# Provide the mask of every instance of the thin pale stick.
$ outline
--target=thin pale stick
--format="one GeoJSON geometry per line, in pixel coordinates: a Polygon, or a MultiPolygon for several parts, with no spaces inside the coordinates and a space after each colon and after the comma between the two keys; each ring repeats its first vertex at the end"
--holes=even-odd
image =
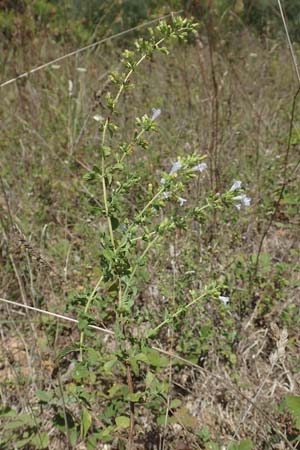
{"type": "MultiPolygon", "coordinates": [[[[73,318],[55,313],[41,309],[27,305],[12,301],[7,299],[1,298],[0,297],[0,301],[4,302],[11,305],[27,309],[40,313],[44,314],[64,320],[69,321],[75,323],[79,323],[79,321],[73,318]]],[[[90,324],[89,323],[88,327],[102,332],[114,336],[115,334],[113,331],[100,327],[90,324]]]]}
{"type": "Polygon", "coordinates": [[[73,51],[61,56],[21,74],[16,77],[6,81],[0,84],[0,88],[8,85],[22,78],[28,77],[30,75],[45,68],[63,60],[70,57],[91,49],[104,43],[115,39],[130,33],[136,30],[143,28],[170,17],[180,14],[183,10],[178,11],[170,13],[147,22],[115,34],[81,48],[73,51]]]}
{"type": "Polygon", "coordinates": [[[297,76],[299,84],[300,84],[300,75],[298,67],[298,65],[296,57],[291,40],[290,38],[288,29],[282,6],[281,1],[282,0],[277,0],[280,12],[284,27],[288,43],[289,48],[292,58],[293,63],[297,76]]]}

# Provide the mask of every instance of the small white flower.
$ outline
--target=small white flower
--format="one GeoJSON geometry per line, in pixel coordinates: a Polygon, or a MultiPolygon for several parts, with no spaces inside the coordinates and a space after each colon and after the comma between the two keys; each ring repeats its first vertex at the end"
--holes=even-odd
{"type": "Polygon", "coordinates": [[[169,174],[171,175],[176,173],[181,169],[182,165],[181,161],[179,160],[175,162],[174,162],[172,166],[171,170],[169,174]]]}
{"type": "Polygon", "coordinates": [[[100,122],[104,121],[104,117],[101,117],[103,116],[96,114],[98,115],[94,115],[93,118],[95,121],[100,122]]]}
{"type": "Polygon", "coordinates": [[[225,306],[229,303],[230,299],[229,297],[225,296],[219,296],[219,299],[225,306]]]}
{"type": "Polygon", "coordinates": [[[76,70],[81,73],[83,73],[87,71],[87,69],[83,67],[77,67],[76,70]]]}
{"type": "Polygon", "coordinates": [[[168,199],[170,195],[171,194],[167,191],[165,192],[163,192],[163,197],[166,199],[168,199]]]}
{"type": "Polygon", "coordinates": [[[102,448],[102,450],[110,450],[111,448],[110,444],[104,444],[102,448]]]}
{"type": "Polygon", "coordinates": [[[242,184],[242,182],[238,180],[234,180],[233,184],[230,189],[231,192],[237,190],[241,188],[242,184]]]}
{"type": "Polygon", "coordinates": [[[166,181],[164,178],[161,178],[160,183],[161,185],[165,185],[166,181]]]}
{"type": "Polygon", "coordinates": [[[193,167],[192,170],[195,171],[202,172],[207,169],[207,164],[205,163],[199,163],[199,164],[193,167]]]}
{"type": "Polygon", "coordinates": [[[152,113],[151,120],[153,120],[153,121],[157,119],[160,115],[161,113],[161,109],[152,108],[152,113]]]}
{"type": "Polygon", "coordinates": [[[251,198],[247,197],[246,194],[241,194],[235,197],[234,196],[234,201],[235,201],[239,202],[235,204],[236,207],[239,211],[241,208],[241,206],[249,207],[251,203],[251,198]]]}
{"type": "Polygon", "coordinates": [[[188,200],[181,197],[178,197],[178,199],[180,206],[183,206],[187,201],[188,200]]]}
{"type": "Polygon", "coordinates": [[[69,96],[72,96],[73,90],[73,82],[70,80],[68,80],[68,90],[69,96]]]}

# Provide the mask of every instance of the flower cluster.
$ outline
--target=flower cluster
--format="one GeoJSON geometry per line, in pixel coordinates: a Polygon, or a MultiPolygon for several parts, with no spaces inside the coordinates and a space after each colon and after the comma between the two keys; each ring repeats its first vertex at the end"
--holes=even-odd
{"type": "Polygon", "coordinates": [[[151,120],[154,121],[159,117],[161,113],[161,109],[152,108],[152,111],[151,120]]]}
{"type": "Polygon", "coordinates": [[[199,171],[197,172],[202,172],[207,169],[207,164],[205,163],[199,163],[199,164],[193,167],[192,170],[192,171],[196,172],[199,171]]]}
{"type": "MultiPolygon", "coordinates": [[[[246,196],[246,194],[242,193],[241,194],[234,196],[233,199],[235,206],[238,210],[240,210],[242,206],[246,207],[250,206],[251,202],[251,198],[246,196]]],[[[242,182],[238,180],[234,180],[234,181],[229,191],[229,192],[233,192],[238,191],[242,188],[242,182]]]]}
{"type": "Polygon", "coordinates": [[[229,303],[230,299],[229,297],[220,295],[219,298],[219,299],[224,305],[225,306],[229,303]]]}
{"type": "Polygon", "coordinates": [[[241,206],[245,206],[246,207],[250,206],[251,202],[251,198],[247,197],[244,193],[239,195],[235,197],[234,196],[234,200],[238,203],[235,203],[236,208],[239,210],[241,209],[241,206]]]}
{"type": "Polygon", "coordinates": [[[182,168],[182,165],[181,160],[177,160],[177,161],[172,163],[172,167],[169,173],[171,175],[175,174],[176,173],[182,168]]]}
{"type": "MultiPolygon", "coordinates": [[[[202,162],[195,165],[190,168],[188,166],[190,165],[184,161],[180,159],[176,161],[172,162],[172,166],[169,172],[169,177],[174,178],[176,177],[178,172],[182,169],[187,169],[187,173],[200,172],[200,173],[207,169],[207,164],[202,162]]],[[[183,206],[187,201],[188,200],[182,197],[177,197],[180,206],[183,206]]],[[[164,199],[168,199],[170,196],[170,192],[166,189],[162,194],[164,199]]],[[[161,177],[160,184],[163,185],[163,186],[167,184],[166,179],[161,177]]],[[[169,182],[168,185],[169,187],[169,182]]]]}

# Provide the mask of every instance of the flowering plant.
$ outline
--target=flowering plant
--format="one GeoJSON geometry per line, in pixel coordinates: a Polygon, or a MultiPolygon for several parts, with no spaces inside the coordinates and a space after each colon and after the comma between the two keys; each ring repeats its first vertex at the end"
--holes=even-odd
{"type": "MultiPolygon", "coordinates": [[[[189,186],[197,179],[206,177],[206,155],[198,151],[177,158],[167,163],[168,168],[153,178],[151,185],[143,186],[143,177],[126,164],[129,158],[140,149],[145,153],[149,148],[149,139],[159,131],[158,122],[164,120],[164,112],[161,108],[153,107],[150,114],[145,114],[135,120],[135,130],[130,142],[120,142],[118,136],[120,128],[118,105],[123,92],[133,87],[132,77],[141,63],[155,52],[169,53],[166,44],[170,38],[186,39],[188,33],[193,33],[197,27],[191,21],[176,17],[171,25],[163,22],[157,27],[156,32],[151,31],[149,40],[139,39],[136,44],[136,52],[125,50],[122,58],[123,72],[111,74],[110,79],[114,87],[112,91],[106,94],[106,102],[104,110],[94,115],[101,137],[101,143],[98,150],[100,162],[86,174],[85,179],[94,188],[100,184],[102,200],[98,201],[99,206],[97,210],[101,224],[99,236],[101,276],[87,299],[81,319],[80,355],[81,363],[84,361],[86,337],[90,311],[100,290],[102,297],[108,299],[114,310],[115,350],[107,362],[110,371],[119,370],[126,379],[129,394],[124,402],[124,412],[128,403],[130,409],[129,430],[129,441],[133,439],[135,416],[135,405],[141,397],[145,400],[158,395],[154,388],[137,393],[134,389],[134,376],[139,375],[140,365],[149,364],[149,354],[152,339],[157,338],[166,324],[170,326],[191,308],[206,301],[215,300],[227,305],[229,299],[221,294],[221,286],[214,282],[204,287],[200,293],[192,289],[188,291],[189,300],[183,304],[175,305],[154,323],[148,324],[145,310],[138,301],[145,287],[143,280],[148,279],[144,269],[151,263],[151,254],[155,248],[156,255],[164,245],[168,237],[182,229],[186,230],[195,222],[203,222],[208,214],[214,210],[235,206],[239,209],[243,206],[250,206],[250,200],[243,192],[241,182],[235,180],[226,193],[209,195],[204,204],[195,207],[190,199],[189,186]],[[133,191],[139,193],[133,206],[129,206],[128,198],[133,191]]],[[[163,366],[164,362],[157,363],[163,366]]]]}

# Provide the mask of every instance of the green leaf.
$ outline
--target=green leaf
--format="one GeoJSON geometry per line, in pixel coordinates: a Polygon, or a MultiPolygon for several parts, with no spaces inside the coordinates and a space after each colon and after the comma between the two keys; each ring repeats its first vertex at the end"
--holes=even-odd
{"type": "Polygon", "coordinates": [[[78,323],[78,327],[80,331],[82,331],[86,330],[86,329],[88,326],[88,320],[86,319],[79,319],[78,323]]]}
{"type": "Polygon", "coordinates": [[[253,444],[251,440],[246,439],[246,440],[241,441],[239,445],[239,450],[251,450],[253,448],[253,444]]]}
{"type": "Polygon", "coordinates": [[[146,387],[151,390],[153,384],[154,386],[157,382],[157,380],[155,376],[152,372],[148,371],[146,375],[146,387]]]}
{"type": "Polygon", "coordinates": [[[101,438],[101,433],[97,432],[98,433],[92,433],[94,434],[90,435],[86,444],[87,450],[97,450],[98,446],[98,440],[102,439],[101,438]]]}
{"type": "Polygon", "coordinates": [[[81,420],[81,437],[84,438],[85,438],[91,426],[92,422],[92,418],[90,414],[85,407],[82,409],[81,420]]]}
{"type": "Polygon", "coordinates": [[[53,392],[49,392],[41,390],[37,390],[36,393],[37,396],[40,402],[40,403],[49,404],[53,398],[53,392]]]}
{"type": "Polygon", "coordinates": [[[104,438],[110,436],[114,428],[111,426],[109,426],[103,430],[102,429],[101,436],[102,437],[104,438]]]}
{"type": "Polygon", "coordinates": [[[207,426],[203,426],[199,431],[196,431],[196,436],[200,438],[204,443],[208,442],[210,438],[210,434],[209,430],[207,426]]]}
{"type": "Polygon", "coordinates": [[[104,365],[104,371],[107,372],[111,372],[113,368],[118,361],[116,357],[114,357],[111,360],[107,361],[104,365]]]}
{"type": "Polygon", "coordinates": [[[284,402],[288,409],[291,415],[293,416],[295,420],[295,424],[298,429],[300,429],[300,396],[296,396],[288,395],[284,397],[284,402]]]}
{"type": "Polygon", "coordinates": [[[148,371],[146,375],[146,388],[148,389],[148,393],[157,397],[157,394],[162,394],[167,392],[169,388],[169,384],[165,381],[161,381],[156,378],[154,374],[150,371],[148,371]]]}
{"type": "Polygon", "coordinates": [[[119,224],[119,220],[115,217],[111,217],[111,219],[112,229],[115,230],[118,228],[119,224]]]}
{"type": "Polygon", "coordinates": [[[4,428],[6,430],[12,430],[16,429],[21,428],[25,425],[24,424],[21,420],[16,420],[11,422],[10,422],[5,425],[4,428]]]}
{"type": "Polygon", "coordinates": [[[90,347],[87,348],[88,356],[88,360],[90,364],[97,364],[99,362],[100,358],[99,352],[98,352],[94,349],[90,347]]]}
{"type": "Polygon", "coordinates": [[[141,361],[147,363],[148,361],[147,354],[145,353],[138,353],[135,357],[135,358],[137,361],[141,361]]]}
{"type": "Polygon", "coordinates": [[[124,168],[124,164],[120,163],[116,163],[113,167],[114,170],[118,170],[122,171],[124,168]]]}
{"type": "Polygon", "coordinates": [[[119,429],[125,429],[129,428],[130,424],[130,420],[129,417],[125,416],[117,416],[115,420],[116,424],[119,429]]]}
{"type": "Polygon", "coordinates": [[[167,421],[166,418],[166,414],[161,414],[161,415],[157,417],[156,421],[159,426],[163,426],[167,423],[170,423],[170,417],[167,417],[167,421]]]}
{"type": "Polygon", "coordinates": [[[170,408],[173,409],[174,409],[180,406],[182,402],[180,401],[182,400],[177,399],[173,399],[170,404],[170,408]]]}
{"type": "Polygon", "coordinates": [[[220,450],[220,448],[218,444],[212,442],[208,442],[206,445],[206,450],[220,450]]]}
{"type": "Polygon", "coordinates": [[[139,374],[139,367],[137,362],[137,358],[135,357],[130,357],[129,360],[130,364],[135,376],[138,376],[139,374]]]}
{"type": "Polygon", "coordinates": [[[28,436],[30,437],[26,437],[15,442],[15,448],[24,449],[27,444],[31,442],[32,438],[32,435],[28,436]]]}
{"type": "Polygon", "coordinates": [[[49,445],[49,437],[48,433],[44,432],[43,433],[39,433],[34,436],[31,442],[35,447],[37,450],[47,449],[49,445]]]}
{"type": "Polygon", "coordinates": [[[77,442],[77,430],[75,426],[70,429],[69,430],[69,434],[70,442],[73,447],[75,447],[77,442]]]}
{"type": "Polygon", "coordinates": [[[168,358],[162,355],[155,350],[151,349],[149,349],[149,351],[147,353],[147,359],[149,364],[155,367],[160,367],[165,368],[163,367],[168,367],[170,363],[168,358]]]}
{"type": "Polygon", "coordinates": [[[114,397],[119,390],[120,392],[120,390],[124,385],[125,384],[115,383],[114,383],[112,387],[109,390],[109,397],[114,397]]]}
{"type": "Polygon", "coordinates": [[[91,378],[90,377],[90,372],[87,367],[82,364],[79,362],[77,365],[76,369],[74,371],[73,376],[76,381],[80,382],[82,380],[91,378]]]}
{"type": "Polygon", "coordinates": [[[111,153],[111,148],[107,146],[102,146],[100,151],[103,156],[108,157],[111,153]]]}
{"type": "Polygon", "coordinates": [[[137,402],[143,397],[143,393],[141,392],[135,392],[137,393],[132,393],[128,395],[128,397],[129,401],[133,402],[137,402]]]}
{"type": "Polygon", "coordinates": [[[249,450],[253,449],[253,444],[251,440],[246,439],[241,441],[239,442],[241,443],[234,443],[230,445],[229,450],[249,450]]]}
{"type": "Polygon", "coordinates": [[[19,428],[26,426],[33,427],[37,425],[37,421],[31,416],[27,414],[22,414],[24,415],[20,415],[16,416],[16,420],[10,422],[5,425],[5,430],[11,430],[19,428]]]}
{"type": "Polygon", "coordinates": [[[56,414],[53,418],[53,423],[56,428],[60,431],[66,433],[66,435],[69,435],[71,445],[75,446],[75,445],[77,441],[77,432],[76,425],[71,415],[67,410],[66,413],[67,425],[65,422],[65,418],[63,412],[60,412],[56,414]]]}
{"type": "Polygon", "coordinates": [[[102,252],[103,257],[109,261],[113,260],[114,256],[114,252],[112,250],[108,249],[104,249],[102,252]]]}
{"type": "Polygon", "coordinates": [[[110,419],[114,417],[115,417],[117,409],[117,402],[112,401],[111,403],[107,405],[107,406],[104,410],[102,414],[105,419],[110,419]]]}
{"type": "Polygon", "coordinates": [[[12,409],[9,407],[2,407],[4,408],[0,408],[0,417],[14,417],[18,414],[17,413],[14,409],[12,409]]]}

